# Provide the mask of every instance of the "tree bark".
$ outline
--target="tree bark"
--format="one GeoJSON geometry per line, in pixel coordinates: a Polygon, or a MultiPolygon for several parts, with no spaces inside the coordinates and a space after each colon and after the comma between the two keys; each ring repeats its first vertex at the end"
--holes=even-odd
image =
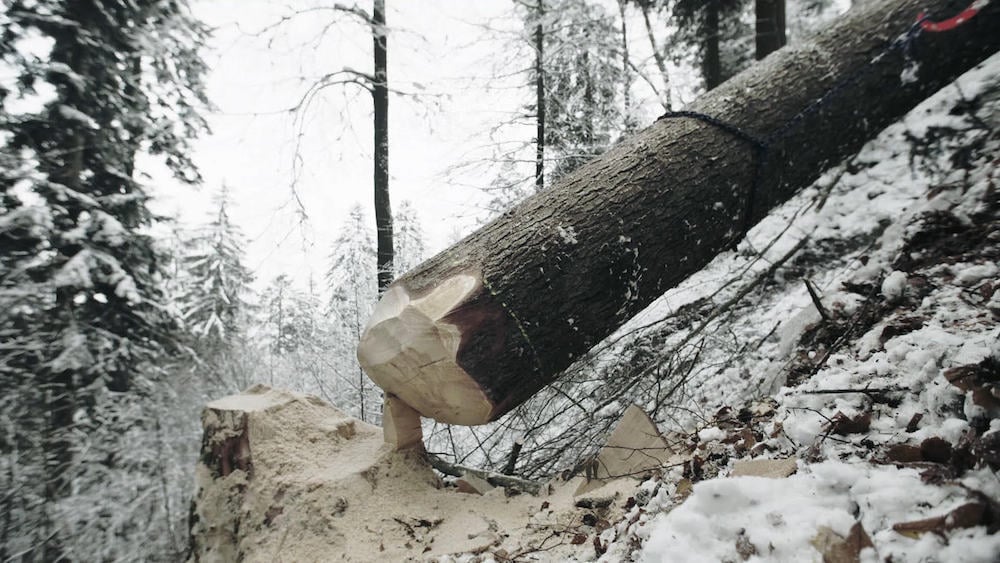
{"type": "Polygon", "coordinates": [[[703,28],[704,36],[703,71],[706,84],[706,90],[712,90],[722,83],[722,76],[720,52],[720,13],[719,0],[709,0],[706,5],[705,21],[703,28]]]}
{"type": "Polygon", "coordinates": [[[394,250],[392,216],[389,189],[388,158],[388,96],[387,73],[387,48],[385,6],[385,0],[374,0],[372,18],[372,27],[375,83],[371,85],[374,104],[374,201],[377,235],[377,271],[378,290],[381,295],[393,280],[394,250]]]}
{"type": "Polygon", "coordinates": [[[649,2],[638,2],[643,16],[647,38],[653,53],[653,57],[662,80],[663,84],[663,92],[662,101],[664,108],[669,111],[672,107],[671,97],[670,80],[665,58],[663,52],[658,45],[653,32],[649,14],[650,6],[649,2]]]}
{"type": "Polygon", "coordinates": [[[918,81],[901,83],[901,71],[910,64],[901,48],[885,50],[911,28],[921,10],[930,7],[932,18],[947,18],[966,7],[966,0],[887,0],[851,11],[813,41],[786,48],[700,98],[690,108],[770,140],[767,165],[758,171],[756,148],[718,127],[695,119],[662,119],[529,199],[394,283],[376,308],[357,351],[362,365],[375,382],[426,416],[450,423],[478,424],[497,419],[555,379],[561,371],[660,295],[706,265],[717,253],[729,248],[772,209],[818,178],[825,168],[858,151],[864,143],[934,92],[1000,48],[1000,3],[990,3],[975,17],[950,32],[919,34],[908,51],[919,61],[918,81]]]}
{"type": "Polygon", "coordinates": [[[761,60],[771,53],[786,45],[786,24],[785,20],[786,4],[785,0],[755,0],[755,60],[761,60]]]}
{"type": "Polygon", "coordinates": [[[545,88],[543,59],[544,55],[544,35],[543,20],[545,15],[544,0],[537,0],[536,13],[537,21],[534,34],[535,49],[536,53],[535,68],[536,108],[536,158],[535,187],[537,193],[544,189],[545,115],[545,88]]]}
{"type": "Polygon", "coordinates": [[[618,3],[620,19],[621,45],[622,75],[624,79],[623,90],[623,110],[624,118],[623,129],[626,134],[632,133],[635,128],[635,124],[632,115],[632,105],[630,93],[632,82],[630,74],[629,63],[630,59],[627,30],[627,21],[626,0],[619,0],[618,3]]]}

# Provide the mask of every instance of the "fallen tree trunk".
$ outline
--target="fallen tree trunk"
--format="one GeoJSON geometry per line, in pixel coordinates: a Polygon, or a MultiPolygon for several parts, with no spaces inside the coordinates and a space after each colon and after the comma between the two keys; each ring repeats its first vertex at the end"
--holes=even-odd
{"type": "Polygon", "coordinates": [[[580,356],[647,305],[731,246],[772,209],[818,178],[825,168],[848,156],[915,105],[1000,48],[1000,2],[974,4],[979,12],[947,30],[909,33],[920,11],[930,5],[933,19],[947,19],[968,7],[968,1],[886,0],[852,10],[827,31],[802,44],[785,48],[696,101],[688,113],[659,121],[399,279],[378,304],[357,351],[362,365],[375,382],[425,416],[449,423],[478,424],[494,420],[538,391],[580,356]]]}

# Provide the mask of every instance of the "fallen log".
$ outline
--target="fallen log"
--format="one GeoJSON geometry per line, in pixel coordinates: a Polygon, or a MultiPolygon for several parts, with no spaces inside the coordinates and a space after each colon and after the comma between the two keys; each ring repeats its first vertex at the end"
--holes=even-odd
{"type": "Polygon", "coordinates": [[[696,101],[688,111],[669,115],[510,211],[396,281],[379,302],[358,347],[358,359],[373,381],[427,418],[468,425],[492,421],[532,396],[575,360],[667,290],[706,265],[718,253],[729,248],[772,209],[815,180],[828,167],[857,152],[863,143],[956,77],[1000,49],[1000,2],[975,2],[973,14],[954,25],[932,26],[970,8],[967,0],[884,0],[855,8],[810,41],[782,49],[696,101]],[[920,12],[929,8],[928,21],[914,25],[920,12]]]}

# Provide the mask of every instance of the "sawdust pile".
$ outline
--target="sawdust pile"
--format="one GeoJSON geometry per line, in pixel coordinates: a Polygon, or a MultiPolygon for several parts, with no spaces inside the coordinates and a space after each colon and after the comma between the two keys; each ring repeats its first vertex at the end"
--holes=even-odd
{"type": "Polygon", "coordinates": [[[205,432],[197,475],[198,492],[191,519],[192,561],[298,562],[317,561],[421,561],[459,553],[486,553],[514,557],[541,550],[554,557],[563,549],[579,555],[580,543],[621,517],[627,490],[636,483],[612,483],[591,493],[582,509],[573,494],[582,485],[579,478],[545,487],[545,498],[493,489],[482,495],[464,493],[441,482],[420,452],[396,452],[384,444],[381,429],[352,418],[316,398],[258,386],[207,405],[202,418],[205,432]]]}

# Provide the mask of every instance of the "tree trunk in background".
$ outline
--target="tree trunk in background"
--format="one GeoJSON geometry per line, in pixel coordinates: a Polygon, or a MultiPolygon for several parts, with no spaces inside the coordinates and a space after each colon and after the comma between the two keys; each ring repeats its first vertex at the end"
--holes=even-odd
{"type": "Polygon", "coordinates": [[[624,77],[623,98],[624,119],[623,128],[625,133],[629,134],[633,132],[635,128],[635,124],[632,118],[631,101],[630,89],[632,84],[629,67],[629,51],[627,31],[627,25],[626,0],[618,0],[619,14],[621,21],[621,48],[622,72],[624,77]]]}
{"type": "Polygon", "coordinates": [[[756,149],[720,128],[694,119],[664,119],[643,130],[428,261],[393,284],[377,306],[359,347],[359,358],[367,373],[383,388],[430,418],[458,424],[479,424],[494,420],[531,397],[574,361],[658,297],[700,269],[742,237],[750,226],[891,124],[924,99],[1000,48],[1000,2],[988,3],[977,16],[950,32],[920,34],[910,49],[919,63],[918,81],[901,83],[901,71],[909,65],[900,47],[880,57],[890,42],[909,31],[921,10],[929,8],[935,18],[950,17],[966,6],[967,0],[886,0],[851,11],[811,41],[773,53],[769,65],[756,65],[697,100],[689,109],[706,114],[763,138],[779,132],[770,144],[767,167],[756,175],[756,149]],[[804,111],[831,91],[817,111],[804,111]],[[749,192],[757,176],[755,195],[749,192]]]}
{"type": "Polygon", "coordinates": [[[755,0],[755,60],[761,60],[769,54],[781,48],[786,44],[786,25],[785,18],[786,4],[785,0],[755,0]]]}
{"type": "Polygon", "coordinates": [[[536,105],[536,159],[535,186],[536,192],[541,192],[544,188],[545,117],[545,89],[543,56],[544,58],[544,36],[543,21],[545,14],[544,0],[537,0],[536,14],[537,20],[534,36],[536,54],[535,67],[536,105]]]}
{"type": "Polygon", "coordinates": [[[377,271],[378,289],[380,294],[389,286],[394,276],[393,270],[394,252],[392,217],[389,188],[388,159],[388,97],[387,74],[387,49],[385,9],[385,0],[374,0],[372,19],[372,30],[374,49],[374,73],[375,81],[372,87],[374,106],[374,202],[377,233],[377,271]]]}
{"type": "Polygon", "coordinates": [[[720,53],[720,8],[717,0],[709,0],[705,8],[704,41],[703,64],[703,71],[706,84],[706,90],[712,90],[722,82],[722,75],[720,53]]]}
{"type": "Polygon", "coordinates": [[[663,84],[663,91],[662,100],[664,108],[669,111],[672,107],[670,83],[669,73],[666,64],[665,58],[654,36],[649,14],[650,7],[650,3],[644,1],[638,3],[643,16],[647,38],[653,53],[654,60],[661,77],[663,84]]]}

